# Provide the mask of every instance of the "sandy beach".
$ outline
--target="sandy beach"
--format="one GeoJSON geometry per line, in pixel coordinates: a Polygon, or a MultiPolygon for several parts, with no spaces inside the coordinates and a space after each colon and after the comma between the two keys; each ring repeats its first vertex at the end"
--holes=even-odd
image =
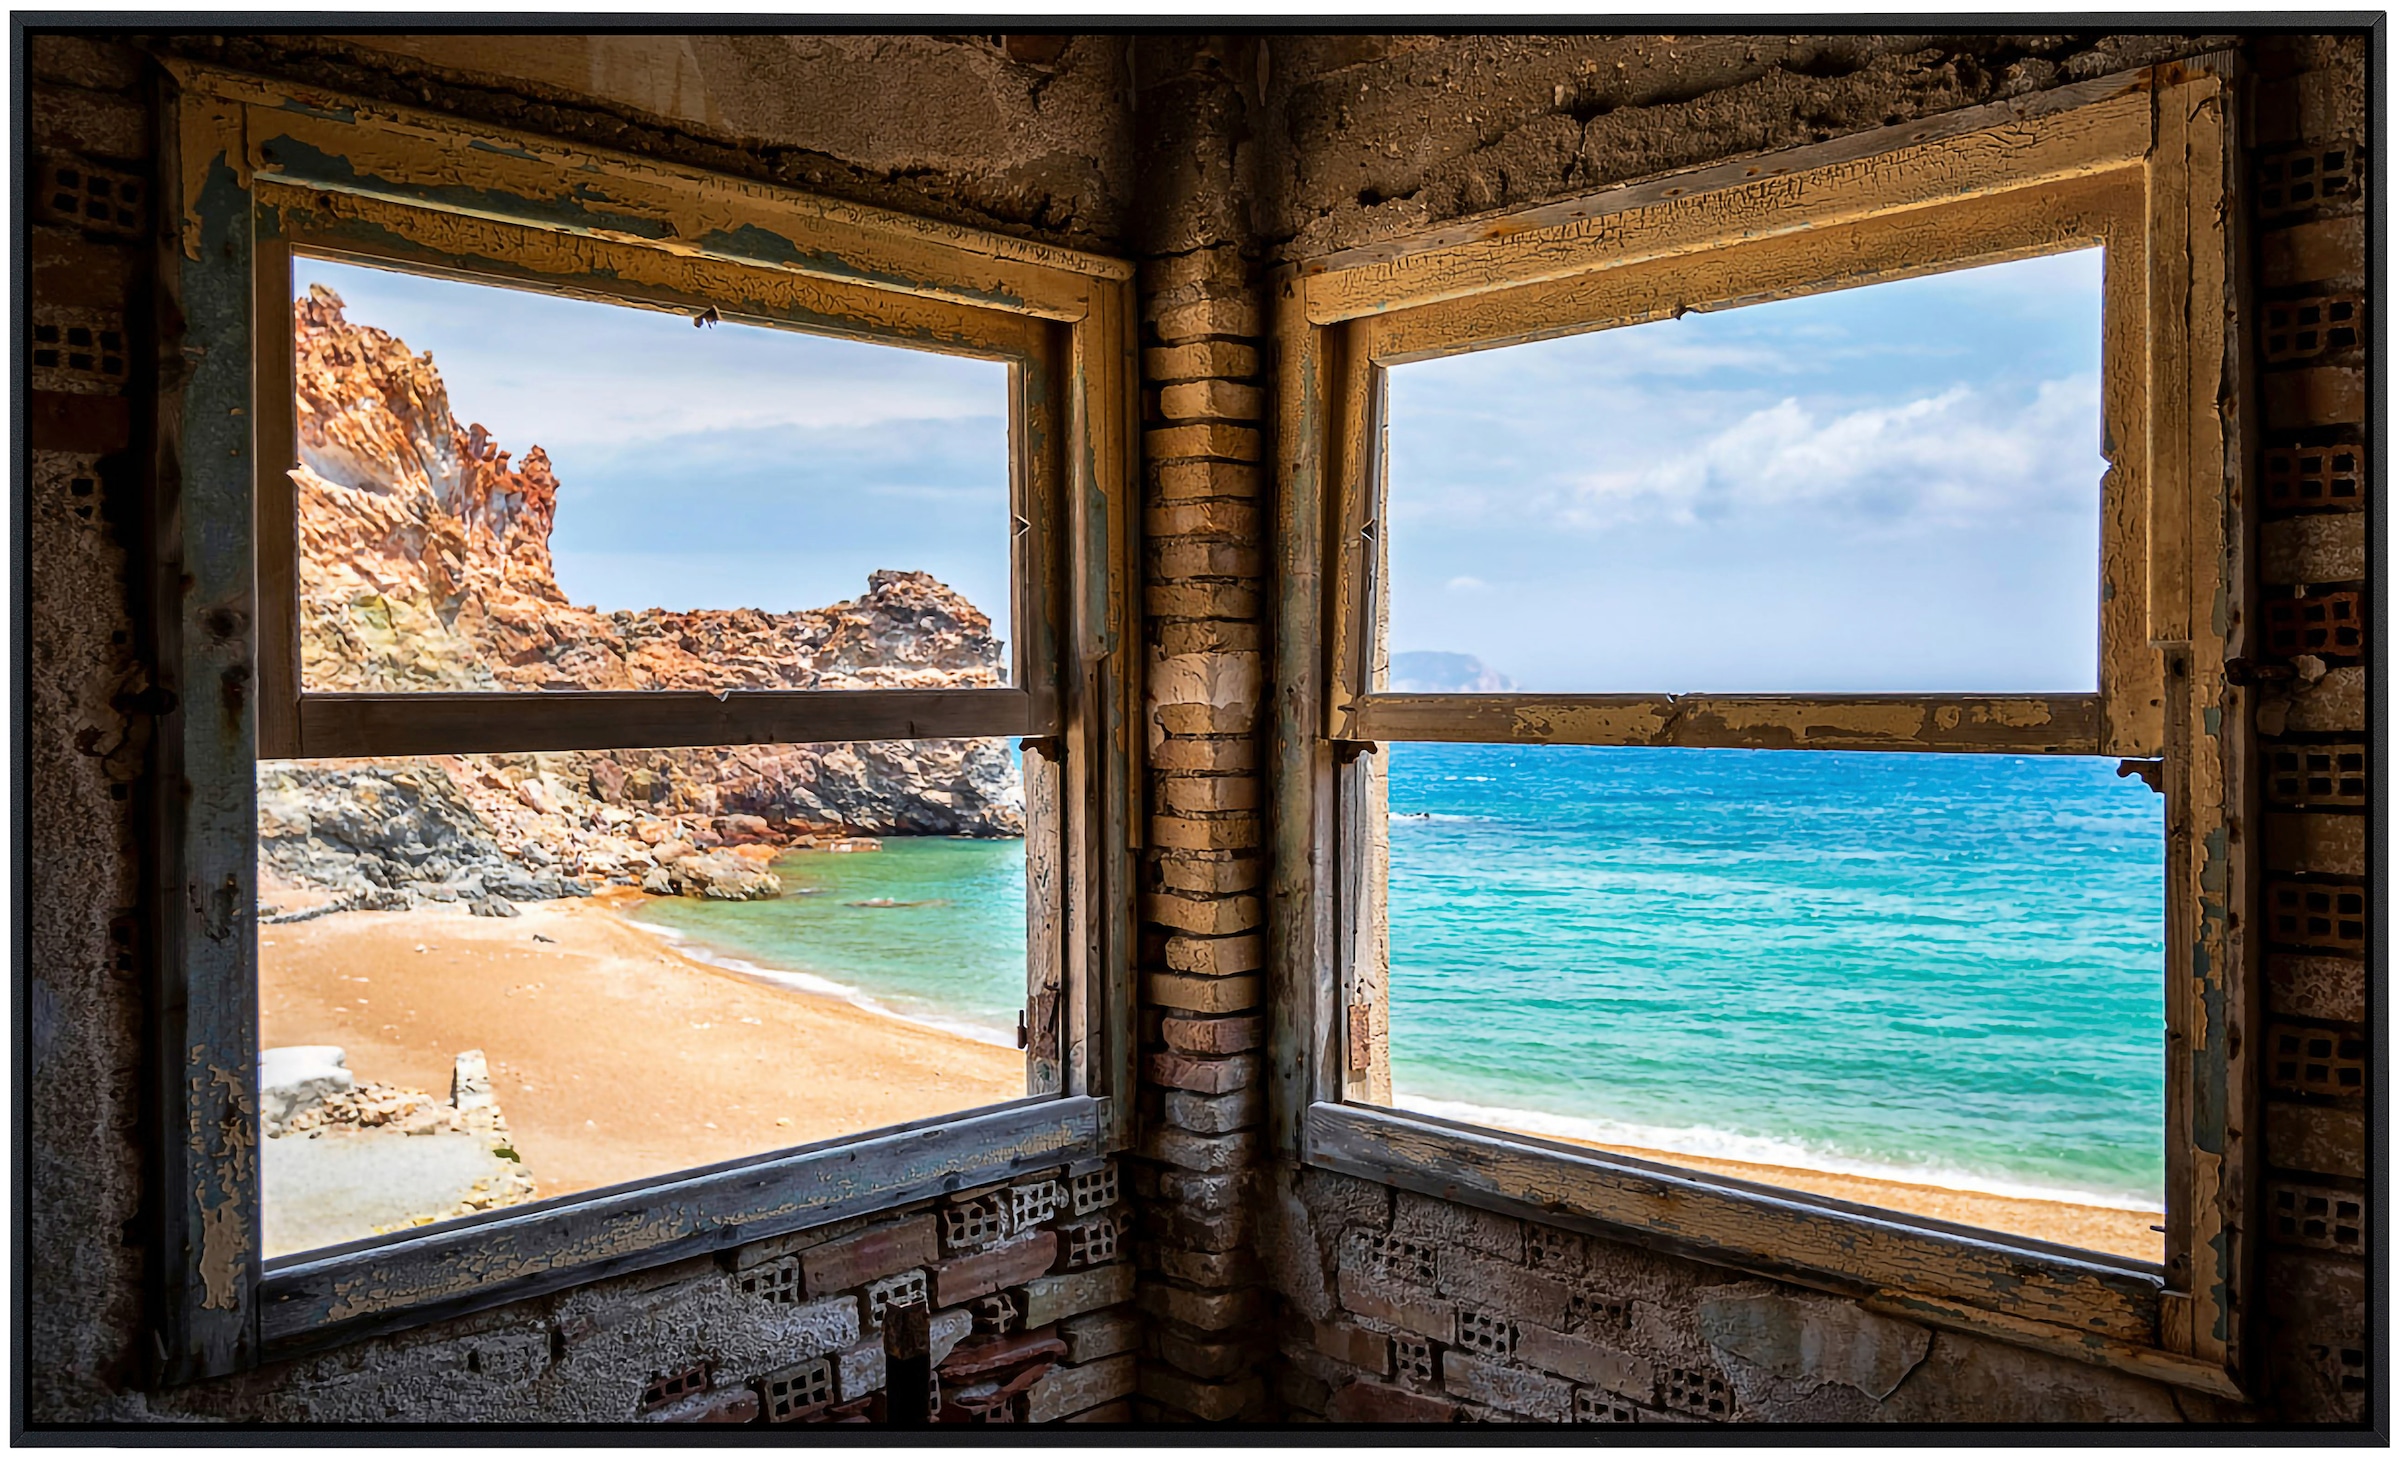
{"type": "MultiPolygon", "coordinates": [[[[607,896],[523,904],[519,918],[475,918],[463,907],[390,912],[352,911],[260,930],[262,1046],[331,1043],[344,1047],[354,1076],[448,1096],[454,1055],[472,1047],[486,1052],[495,1092],[541,1197],[566,1194],[1023,1096],[1023,1054],[823,997],[785,991],[678,954],[665,938],[628,923],[607,896]]],[[[307,897],[274,887],[265,898],[288,907],[307,897]]]]}
{"type": "Polygon", "coordinates": [[[1703,1157],[1569,1139],[1561,1140],[1638,1158],[2056,1243],[2153,1262],[2163,1261],[2162,1214],[1974,1192],[1853,1175],[1703,1157]]]}

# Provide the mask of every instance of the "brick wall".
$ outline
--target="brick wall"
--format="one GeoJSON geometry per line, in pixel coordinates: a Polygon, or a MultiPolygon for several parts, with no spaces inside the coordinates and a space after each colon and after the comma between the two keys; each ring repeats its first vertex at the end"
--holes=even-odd
{"type": "Polygon", "coordinates": [[[2266,1172],[2262,1193],[2265,1319],[2272,1405],[2288,1419],[2356,1421],[2365,1416],[2369,1370],[2365,1251],[2369,1170],[2366,1126],[2368,790],[2382,767],[2367,760],[2367,656],[2381,625],[2367,612],[2368,469],[2366,340],[2379,323],[2370,297],[2365,232],[2366,53],[2364,39],[2277,39],[2257,47],[2248,187],[2261,418],[2254,475],[2256,603],[2249,653],[2264,691],[2258,719],[2264,823],[2266,1172]]]}
{"type": "Polygon", "coordinates": [[[1280,1328],[1276,1389],[1289,1417],[1344,1422],[1528,1422],[1571,1423],[2176,1421],[2221,1415],[2213,1402],[2099,1368],[1871,1313],[1846,1300],[1313,1169],[1298,1176],[1298,1194],[1311,1214],[1309,1256],[1323,1280],[1298,1286],[1280,1328]]]}
{"type": "Polygon", "coordinates": [[[1139,151],[1151,193],[1141,220],[1145,579],[1151,816],[1144,865],[1139,1188],[1144,1204],[1141,1307],[1148,1321],[1136,1413],[1148,1422],[1264,1416],[1268,1297],[1256,1257],[1255,1177],[1263,1112],[1264,815],[1259,733],[1267,613],[1261,500],[1264,442],[1262,307],[1246,242],[1236,138],[1250,103],[1238,79],[1256,44],[1160,36],[1137,48],[1139,151]]]}

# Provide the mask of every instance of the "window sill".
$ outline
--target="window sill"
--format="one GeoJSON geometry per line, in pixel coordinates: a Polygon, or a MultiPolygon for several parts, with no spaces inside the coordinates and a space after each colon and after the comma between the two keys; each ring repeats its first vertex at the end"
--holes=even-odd
{"type": "Polygon", "coordinates": [[[426,1231],[327,1248],[271,1262],[261,1284],[261,1345],[269,1361],[725,1249],[844,1218],[1108,1154],[1112,1123],[1106,1099],[1073,1096],[1036,1098],[749,1160],[462,1219],[426,1231]]]}
{"type": "Polygon", "coordinates": [[[1422,1194],[1853,1297],[1888,1315],[1968,1332],[2223,1396],[2242,1395],[2224,1369],[2159,1347],[2165,1305],[2178,1299],[2155,1266],[1826,1198],[1394,1110],[1318,1101],[1306,1111],[1303,1162],[1422,1194]]]}

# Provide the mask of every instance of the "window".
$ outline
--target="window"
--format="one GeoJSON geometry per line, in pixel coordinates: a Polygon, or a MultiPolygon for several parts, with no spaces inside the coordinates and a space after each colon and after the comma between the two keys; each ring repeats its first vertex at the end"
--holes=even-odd
{"type": "MultiPolygon", "coordinates": [[[[2155,793],[2109,758],[1396,742],[1374,757],[1386,810],[1381,971],[1369,1083],[1388,1103],[2152,1262],[2163,1256],[2163,820],[2155,793]]],[[[1384,371],[1383,592],[1390,624],[1378,691],[1403,690],[1428,655],[1524,690],[2091,692],[2100,618],[2102,252],[2086,249],[1398,365],[1384,371]]]]}
{"type": "Polygon", "coordinates": [[[161,809],[161,873],[171,885],[159,1077],[183,1140],[163,1167],[165,1374],[184,1379],[1122,1148],[1128,951],[1127,764],[1126,265],[186,67],[181,73],[184,256],[175,288],[195,361],[173,442],[184,487],[161,560],[182,689],[165,751],[192,794],[161,809]],[[933,970],[929,938],[974,954],[933,970]]]}
{"type": "Polygon", "coordinates": [[[2215,1321],[2238,1280],[2239,1159],[2227,1109],[2248,1076],[2225,1018],[2244,982],[2223,825],[2242,717],[2217,671],[2241,625],[2213,596],[2229,568],[2225,474],[2221,91],[2212,75],[2173,68],[2081,86],[2042,116],[2002,108],[1677,176],[1299,267],[1284,285],[1285,683],[1307,685],[1278,748],[1279,858],[1306,859],[1316,880],[1277,928],[1290,1016],[1314,1030],[1279,1129],[1304,1161],[1566,1226],[1657,1241],[1761,1272],[1811,1274],[1923,1319],[2230,1393],[2239,1353],[2215,1321]],[[2105,976],[2057,975],[2039,1016],[2011,1022],[2012,1054],[2127,1089],[2164,1206],[2114,1230],[2007,1219],[1997,1207],[1802,1175],[1776,1156],[1827,1130],[1751,1124],[1751,1143],[1681,1137],[1724,1124],[1734,1062],[1824,1123],[1850,1087],[1855,1149],[1906,1152],[1905,1121],[1968,1123],[1932,1062],[1805,1009],[1841,1056],[1809,1060],[1775,1042],[1774,969],[1715,956],[1731,937],[1766,960],[1844,955],[1873,977],[1913,976],[1944,934],[1890,926],[1893,892],[1994,939],[2024,936],[1984,997],[2033,981],[2057,927],[2085,921],[2111,944],[2105,976]],[[1967,866],[1902,820],[1929,802],[1969,817],[2031,792],[2069,802],[2091,822],[1967,866]],[[2081,452],[2047,465],[2054,500],[1977,499],[1975,470],[1926,471],[1940,452],[2026,450],[2042,415],[2085,422],[2081,452]],[[1998,332],[2012,292],[2084,357],[2041,381],[1944,376],[1998,332]],[[1778,338],[1851,348],[1837,383],[1741,380],[1796,357],[1778,338]],[[1913,533],[1833,526],[1834,507],[1889,518],[1937,473],[1955,490],[1913,533]],[[1865,397],[1901,356],[1917,389],[1908,402],[1865,397]],[[1569,976],[1576,936],[1609,942],[1598,978],[1569,976]],[[1565,1117],[1578,1085],[1613,1100],[1609,1121],[1565,1117]],[[1722,527],[1700,547],[1657,526],[1680,513],[1722,527]],[[1537,540],[1543,508],[1593,528],[1537,540]],[[1829,889],[1824,867],[1848,854],[1854,884],[1829,889]],[[1754,834],[1810,854],[1762,858],[1754,834]]]}

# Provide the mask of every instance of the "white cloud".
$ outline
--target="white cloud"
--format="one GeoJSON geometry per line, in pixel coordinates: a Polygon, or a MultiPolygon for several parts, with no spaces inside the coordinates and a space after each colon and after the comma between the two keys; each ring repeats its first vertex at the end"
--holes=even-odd
{"type": "Polygon", "coordinates": [[[1445,590],[1455,593],[1476,593],[1488,591],[1490,585],[1482,579],[1474,576],[1461,575],[1451,578],[1445,584],[1445,590]]]}
{"type": "Polygon", "coordinates": [[[1683,449],[1571,476],[1550,503],[1559,522],[1585,527],[1644,520],[1692,522],[1785,509],[1886,520],[1955,523],[1998,515],[2093,507],[2100,473],[2097,377],[2086,376],[2043,382],[2028,394],[1959,385],[1897,404],[1826,412],[1786,397],[1683,449]]]}

